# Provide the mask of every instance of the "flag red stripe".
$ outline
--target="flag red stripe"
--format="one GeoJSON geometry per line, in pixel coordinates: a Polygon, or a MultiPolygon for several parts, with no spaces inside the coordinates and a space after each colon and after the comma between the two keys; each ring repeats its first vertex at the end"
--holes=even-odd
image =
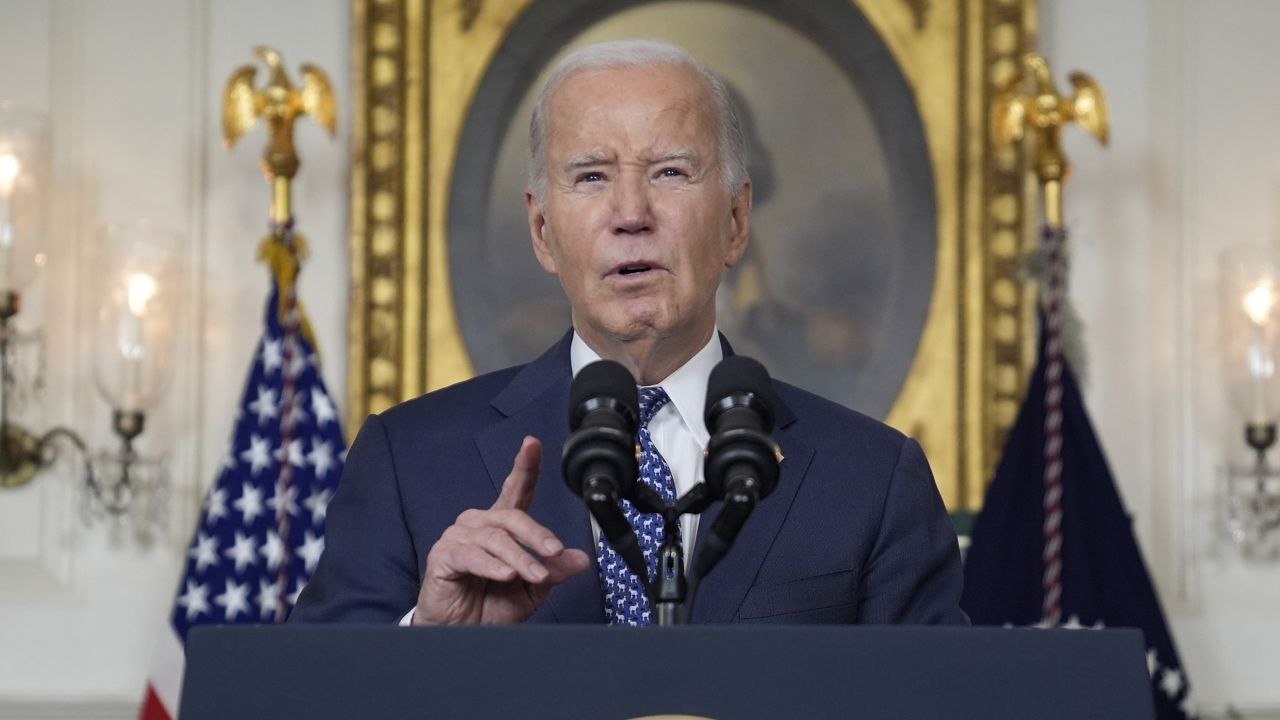
{"type": "Polygon", "coordinates": [[[148,683],[143,703],[140,714],[140,720],[173,720],[170,713],[160,700],[151,683],[148,683]]]}

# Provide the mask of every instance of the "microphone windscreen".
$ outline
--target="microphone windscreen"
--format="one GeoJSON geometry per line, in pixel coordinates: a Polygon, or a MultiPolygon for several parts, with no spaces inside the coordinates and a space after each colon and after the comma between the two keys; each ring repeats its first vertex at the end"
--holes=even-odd
{"type": "Polygon", "coordinates": [[[635,424],[639,416],[638,390],[634,378],[626,368],[617,362],[606,360],[601,360],[587,365],[580,370],[573,380],[570,391],[570,430],[576,430],[589,410],[596,404],[590,401],[605,399],[612,400],[621,406],[624,412],[629,412],[631,424],[635,424]]]}
{"type": "Polygon", "coordinates": [[[772,427],[773,399],[773,387],[768,372],[760,362],[742,355],[733,355],[723,359],[712,371],[709,377],[704,415],[709,430],[714,428],[713,415],[726,399],[732,396],[753,396],[752,405],[757,405],[755,409],[765,417],[766,431],[772,427]]]}

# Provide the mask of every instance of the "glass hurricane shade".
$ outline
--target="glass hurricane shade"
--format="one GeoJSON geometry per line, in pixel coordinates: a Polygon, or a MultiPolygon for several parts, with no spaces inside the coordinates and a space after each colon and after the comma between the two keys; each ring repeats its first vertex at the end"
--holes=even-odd
{"type": "Polygon", "coordinates": [[[48,126],[45,116],[39,112],[0,101],[0,291],[20,292],[26,289],[44,266],[46,257],[44,252],[46,208],[50,188],[48,126]]]}
{"type": "Polygon", "coordinates": [[[94,286],[88,296],[94,304],[94,376],[97,387],[112,408],[121,411],[145,411],[155,404],[171,381],[177,324],[180,316],[178,292],[181,287],[179,255],[180,237],[177,233],[148,222],[110,224],[100,229],[92,270],[86,274],[94,286]]]}
{"type": "Polygon", "coordinates": [[[1220,261],[1222,344],[1226,379],[1233,409],[1244,422],[1254,424],[1275,423],[1280,417],[1280,293],[1280,249],[1269,243],[1255,243],[1232,247],[1223,252],[1220,261]]]}

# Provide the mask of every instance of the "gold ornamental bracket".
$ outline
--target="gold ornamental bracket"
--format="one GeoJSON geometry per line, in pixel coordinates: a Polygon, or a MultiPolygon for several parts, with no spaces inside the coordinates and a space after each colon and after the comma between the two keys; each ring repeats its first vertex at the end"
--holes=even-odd
{"type": "Polygon", "coordinates": [[[327,74],[312,64],[301,64],[302,87],[296,87],[289,81],[281,55],[271,47],[259,46],[253,52],[267,66],[269,73],[266,85],[256,90],[253,83],[258,69],[253,65],[246,65],[236,69],[228,80],[223,96],[222,119],[224,143],[228,149],[261,118],[267,124],[269,140],[261,162],[263,174],[273,188],[271,216],[273,222],[285,223],[291,215],[290,184],[300,165],[293,138],[295,120],[300,116],[309,116],[333,138],[336,130],[336,102],[327,74]]]}
{"type": "Polygon", "coordinates": [[[1065,98],[1055,85],[1048,61],[1037,53],[1028,53],[1023,56],[1021,72],[1012,77],[996,95],[993,102],[991,122],[991,139],[996,149],[1022,142],[1029,134],[1034,144],[1034,156],[1032,167],[1043,189],[1045,221],[1052,228],[1060,228],[1062,224],[1062,206],[1061,185],[1068,177],[1070,166],[1061,144],[1062,127],[1073,121],[1105,145],[1109,142],[1109,111],[1102,88],[1087,74],[1075,71],[1068,76],[1074,92],[1065,98]]]}

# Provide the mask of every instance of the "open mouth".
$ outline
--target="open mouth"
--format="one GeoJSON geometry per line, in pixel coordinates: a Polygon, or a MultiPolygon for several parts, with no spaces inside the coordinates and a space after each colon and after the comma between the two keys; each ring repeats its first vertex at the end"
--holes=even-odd
{"type": "Polygon", "coordinates": [[[618,274],[625,276],[646,272],[652,269],[652,266],[645,264],[631,264],[622,266],[618,270],[618,274]]]}

